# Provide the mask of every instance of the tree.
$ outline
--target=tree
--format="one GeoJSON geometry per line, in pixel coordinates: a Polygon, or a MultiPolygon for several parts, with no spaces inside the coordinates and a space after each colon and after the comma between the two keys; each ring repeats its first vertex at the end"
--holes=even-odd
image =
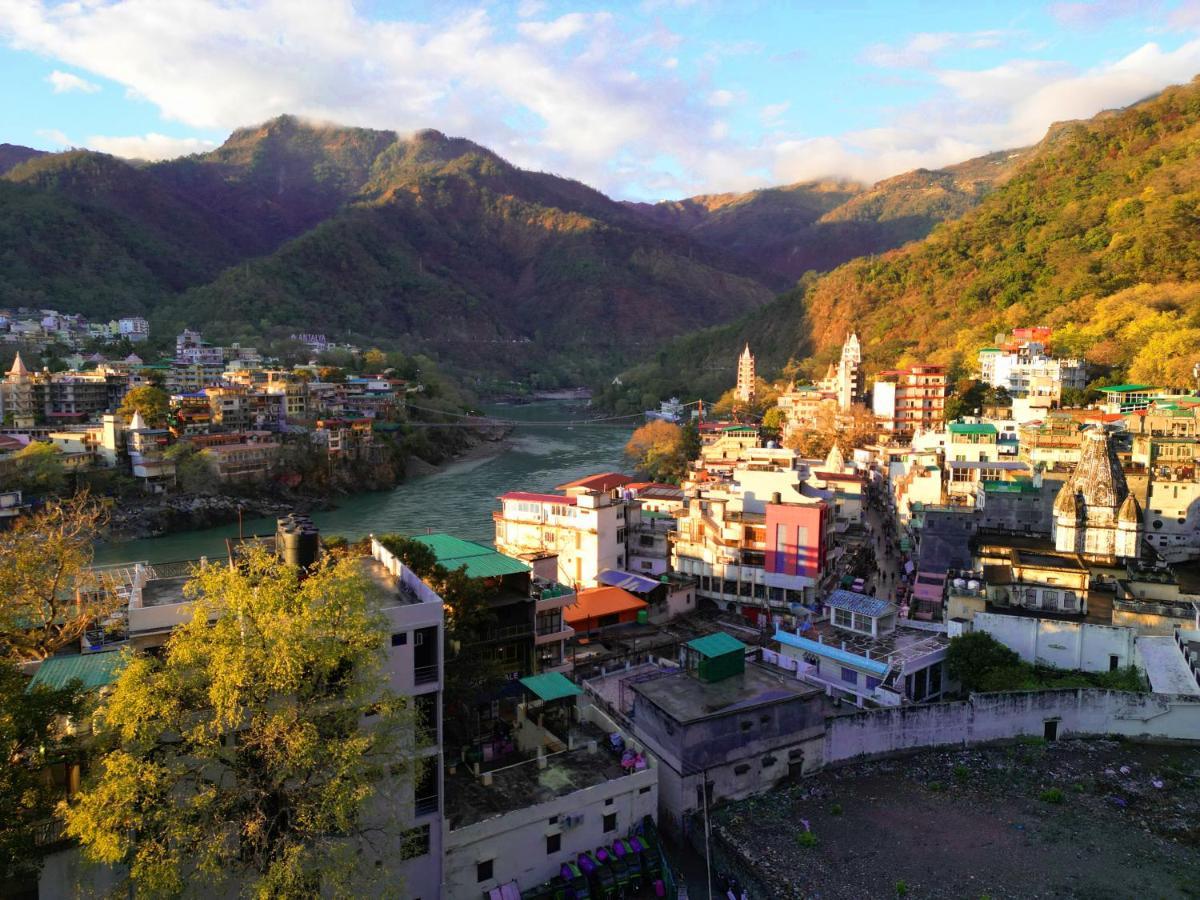
{"type": "Polygon", "coordinates": [[[126,394],[118,411],[128,423],[136,413],[140,412],[148,427],[156,428],[165,426],[170,406],[170,399],[168,394],[160,388],[152,386],[141,386],[130,389],[126,394]]]}
{"type": "Polygon", "coordinates": [[[686,473],[689,460],[685,456],[683,429],[679,426],[662,420],[653,420],[635,430],[625,448],[625,454],[637,469],[653,480],[678,483],[686,473]]]}
{"type": "Polygon", "coordinates": [[[191,493],[215,493],[218,486],[216,474],[208,458],[189,441],[181,441],[168,447],[164,455],[166,459],[175,463],[176,482],[183,491],[191,493]]]}
{"type": "Polygon", "coordinates": [[[974,631],[951,639],[947,652],[947,667],[950,677],[959,681],[965,693],[983,690],[989,686],[990,677],[994,672],[1013,668],[1020,662],[1019,655],[986,632],[974,631]]]}
{"type": "Polygon", "coordinates": [[[0,645],[6,658],[22,661],[44,659],[69,644],[78,642],[89,627],[110,615],[125,602],[106,582],[91,571],[94,543],[107,517],[105,509],[84,493],[50,505],[34,516],[19,519],[9,531],[0,533],[0,645]]]}
{"type": "Polygon", "coordinates": [[[762,424],[763,429],[777,433],[781,431],[786,421],[786,415],[778,406],[774,406],[767,410],[763,417],[762,424]]]}
{"type": "Polygon", "coordinates": [[[260,549],[252,549],[239,568],[210,564],[197,571],[184,590],[193,604],[193,619],[173,631],[161,657],[132,657],[98,714],[111,741],[76,802],[62,807],[69,835],[79,840],[87,859],[111,865],[125,862],[138,895],[179,895],[188,884],[203,884],[205,891],[230,885],[253,897],[274,897],[372,894],[377,861],[399,854],[402,785],[413,775],[414,717],[406,700],[386,690],[387,621],[372,608],[375,589],[354,558],[324,559],[305,575],[260,549]]]}
{"type": "Polygon", "coordinates": [[[870,444],[878,435],[878,422],[871,410],[860,404],[854,404],[848,411],[841,411],[831,402],[823,405],[818,411],[811,426],[794,430],[785,443],[805,458],[814,459],[824,458],[835,443],[847,455],[853,450],[870,444]]]}
{"type": "Polygon", "coordinates": [[[0,748],[5,764],[0,769],[0,884],[15,878],[30,878],[36,875],[41,863],[36,832],[39,826],[53,819],[56,797],[53,783],[44,770],[48,764],[74,758],[79,751],[72,736],[62,726],[66,719],[77,718],[84,713],[86,696],[77,680],[60,689],[39,688],[26,691],[28,680],[10,660],[0,660],[0,748]]]}
{"type": "Polygon", "coordinates": [[[66,491],[67,480],[60,450],[51,444],[39,441],[33,441],[13,455],[13,469],[10,480],[11,486],[31,496],[48,497],[60,495],[66,491]]]}

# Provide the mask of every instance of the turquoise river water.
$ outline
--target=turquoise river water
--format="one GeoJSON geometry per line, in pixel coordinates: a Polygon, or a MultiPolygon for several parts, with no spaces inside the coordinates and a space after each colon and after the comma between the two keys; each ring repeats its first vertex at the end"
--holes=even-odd
{"type": "MultiPolygon", "coordinates": [[[[518,425],[509,436],[507,449],[494,456],[453,463],[435,473],[410,480],[390,491],[359,494],[337,499],[338,509],[313,514],[313,518],[324,534],[336,534],[355,539],[371,533],[445,531],[467,539],[490,543],[494,534],[491,513],[497,507],[496,497],[508,490],[543,491],[590,473],[622,468],[622,451],[633,427],[552,424],[589,417],[576,406],[557,401],[542,401],[528,404],[488,407],[488,413],[501,418],[540,424],[518,425]]],[[[223,555],[226,538],[238,535],[237,523],[225,526],[146,539],[101,545],[96,551],[96,564],[136,561],[162,562],[223,555]]],[[[274,532],[274,519],[247,519],[243,524],[245,534],[274,532]]]]}

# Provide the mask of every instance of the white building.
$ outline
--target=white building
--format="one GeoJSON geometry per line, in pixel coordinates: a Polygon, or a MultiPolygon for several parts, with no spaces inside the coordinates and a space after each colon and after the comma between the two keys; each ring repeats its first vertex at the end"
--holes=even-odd
{"type": "Polygon", "coordinates": [[[503,554],[519,559],[551,555],[557,556],[556,581],[577,587],[597,587],[599,573],[607,569],[625,569],[627,562],[627,510],[632,502],[621,498],[621,488],[633,479],[615,473],[607,473],[560,486],[561,494],[513,491],[500,496],[501,509],[493,513],[496,548],[503,554]]]}

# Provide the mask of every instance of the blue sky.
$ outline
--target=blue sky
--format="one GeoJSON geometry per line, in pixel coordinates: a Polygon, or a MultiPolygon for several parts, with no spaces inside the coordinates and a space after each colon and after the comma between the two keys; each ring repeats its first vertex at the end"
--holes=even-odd
{"type": "Polygon", "coordinates": [[[785,2],[698,0],[641,0],[613,3],[534,0],[420,3],[409,0],[234,0],[0,0],[0,77],[8,88],[0,108],[0,140],[52,150],[81,145],[129,157],[162,158],[214,147],[233,129],[288,111],[319,120],[407,131],[429,126],[483,143],[520,165],[578,178],[618,196],[653,200],[837,175],[870,181],[923,165],[933,167],[1038,140],[1052,121],[1089,116],[1200,74],[1200,0],[1096,0],[1092,2],[785,2]]]}

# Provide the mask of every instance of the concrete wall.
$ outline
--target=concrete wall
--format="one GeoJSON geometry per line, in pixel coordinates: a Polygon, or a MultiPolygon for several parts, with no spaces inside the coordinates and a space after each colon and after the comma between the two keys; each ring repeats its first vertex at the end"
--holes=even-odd
{"type": "Polygon", "coordinates": [[[967,701],[864,712],[829,720],[824,745],[824,763],[830,765],[922,748],[976,743],[1024,736],[1043,737],[1046,721],[1057,721],[1057,737],[1101,735],[1119,735],[1131,738],[1200,741],[1200,698],[1082,689],[973,695],[967,701]]]}
{"type": "Polygon", "coordinates": [[[650,768],[499,816],[447,832],[442,897],[483,897],[490,889],[514,880],[523,891],[555,876],[563,862],[573,861],[578,854],[627,835],[632,825],[657,812],[658,768],[650,768]],[[477,863],[489,859],[493,860],[493,878],[480,882],[477,878],[477,863]],[[559,852],[547,854],[547,835],[558,832],[562,836],[559,852]],[[603,832],[604,815],[616,812],[616,830],[603,832]],[[552,826],[550,819],[557,817],[558,821],[552,826]]]}
{"type": "Polygon", "coordinates": [[[1110,657],[1116,656],[1121,668],[1135,664],[1135,630],[1131,628],[978,612],[973,619],[973,629],[986,632],[1019,654],[1023,661],[1065,669],[1098,672],[1110,672],[1110,657]]]}

